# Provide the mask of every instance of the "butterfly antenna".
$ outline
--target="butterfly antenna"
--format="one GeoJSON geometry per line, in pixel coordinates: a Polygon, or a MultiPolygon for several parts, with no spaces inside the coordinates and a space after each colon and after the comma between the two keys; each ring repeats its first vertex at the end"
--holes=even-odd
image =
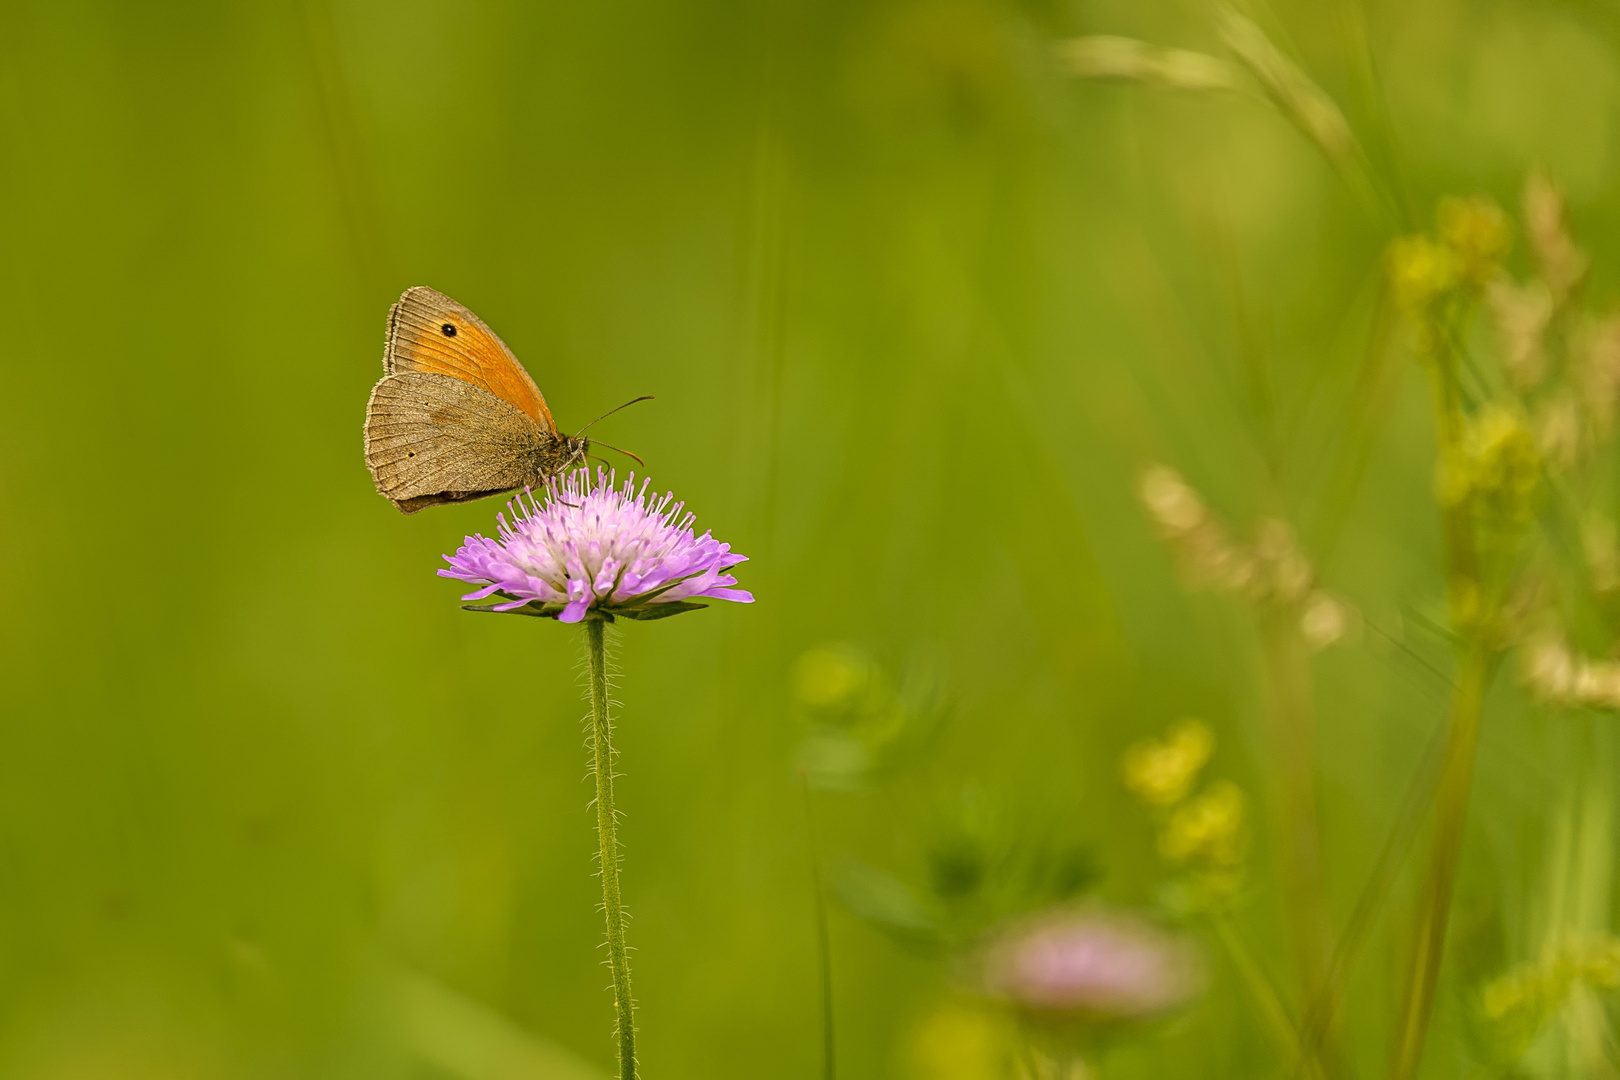
{"type": "MultiPolygon", "coordinates": [[[[636,461],[641,467],[646,468],[646,463],[639,456],[633,453],[605,443],[598,440],[593,440],[592,445],[599,446],[622,454],[636,461]]],[[[599,458],[596,460],[603,460],[599,458]]]]}
{"type": "Polygon", "coordinates": [[[631,405],[647,400],[652,400],[654,395],[643,395],[609,410],[586,425],[576,433],[576,438],[596,423],[631,405]]]}

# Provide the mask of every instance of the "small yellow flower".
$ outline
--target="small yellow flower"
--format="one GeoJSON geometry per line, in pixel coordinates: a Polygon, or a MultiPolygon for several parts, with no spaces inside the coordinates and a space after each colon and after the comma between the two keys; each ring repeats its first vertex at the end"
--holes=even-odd
{"type": "Polygon", "coordinates": [[[1508,217],[1497,204],[1486,196],[1449,197],[1441,200],[1437,215],[1440,238],[1455,258],[1454,264],[1459,277],[1467,284],[1475,288],[1482,288],[1495,274],[1497,268],[1511,245],[1512,235],[1508,217]]]}
{"type": "Polygon", "coordinates": [[[1241,862],[1244,854],[1246,800],[1241,790],[1233,783],[1223,780],[1213,784],[1199,796],[1178,809],[1171,817],[1160,837],[1160,852],[1168,861],[1180,863],[1196,860],[1219,866],[1231,866],[1241,862]]]}
{"type": "Polygon", "coordinates": [[[1437,495],[1442,505],[1455,506],[1471,498],[1479,498],[1502,519],[1523,520],[1529,516],[1542,471],[1542,460],[1534,434],[1517,411],[1506,406],[1489,404],[1468,420],[1459,445],[1450,449],[1441,464],[1437,479],[1437,495]]]}
{"type": "Polygon", "coordinates": [[[1577,964],[1580,977],[1589,984],[1599,989],[1612,990],[1620,987],[1620,940],[1607,936],[1591,944],[1577,957],[1577,964]]]}
{"type": "Polygon", "coordinates": [[[1541,459],[1533,433],[1517,413],[1505,407],[1492,405],[1483,409],[1470,424],[1466,436],[1468,453],[1475,463],[1474,488],[1517,517],[1528,515],[1530,500],[1541,478],[1541,459]]]}
{"type": "Polygon", "coordinates": [[[834,644],[817,646],[799,656],[794,669],[794,684],[797,695],[805,704],[817,709],[834,710],[850,708],[861,698],[872,680],[871,663],[865,656],[849,646],[834,644]]]}
{"type": "Polygon", "coordinates": [[[1454,255],[1449,249],[1421,234],[1397,239],[1391,247],[1389,258],[1389,276],[1397,300],[1403,307],[1414,310],[1423,308],[1452,288],[1458,281],[1458,269],[1454,255]]]}
{"type": "Polygon", "coordinates": [[[1180,802],[1190,790],[1199,772],[1208,761],[1214,749],[1214,734],[1201,720],[1187,718],[1174,723],[1163,740],[1150,740],[1135,744],[1127,750],[1122,763],[1125,788],[1149,806],[1168,807],[1180,802]]]}
{"type": "Polygon", "coordinates": [[[1483,988],[1481,1003],[1486,1016],[1493,1020],[1500,1020],[1511,1014],[1527,1007],[1534,1007],[1539,1003],[1544,980],[1540,971],[1534,967],[1526,966],[1514,970],[1494,980],[1483,988]]]}

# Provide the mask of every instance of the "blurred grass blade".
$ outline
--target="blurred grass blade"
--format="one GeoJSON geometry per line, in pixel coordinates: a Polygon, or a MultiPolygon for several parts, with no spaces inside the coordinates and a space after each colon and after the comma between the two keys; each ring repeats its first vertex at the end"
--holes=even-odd
{"type": "Polygon", "coordinates": [[[1280,1057],[1285,1060],[1300,1062],[1311,1060],[1301,1052],[1299,1034],[1282,1001],[1276,987],[1251,951],[1232,927],[1227,917],[1217,914],[1211,917],[1212,926],[1251,996],[1280,1057]]]}
{"type": "Polygon", "coordinates": [[[939,919],[909,886],[884,872],[857,862],[849,862],[837,875],[833,884],[837,895],[854,914],[904,943],[933,947],[941,943],[942,937],[939,919]]]}
{"type": "Polygon", "coordinates": [[[1370,173],[1365,156],[1341,108],[1291,59],[1284,54],[1257,23],[1230,7],[1221,8],[1217,19],[1221,41],[1260,84],[1266,96],[1302,133],[1314,143],[1379,220],[1391,223],[1400,219],[1395,205],[1370,173]]]}
{"type": "Polygon", "coordinates": [[[564,1049],[539,1036],[525,1030],[491,1008],[423,974],[407,971],[401,976],[399,988],[411,1045],[422,1060],[461,1080],[607,1080],[606,1074],[564,1049]]]}
{"type": "Polygon", "coordinates": [[[1298,66],[1278,49],[1258,24],[1231,8],[1224,8],[1219,15],[1221,40],[1254,76],[1274,102],[1337,166],[1347,167],[1355,163],[1358,155],[1356,141],[1347,121],[1335,102],[1308,77],[1298,66]]]}
{"type": "Polygon", "coordinates": [[[1112,35],[1093,35],[1062,40],[1056,46],[1057,57],[1067,73],[1081,78],[1152,83],[1189,91],[1227,91],[1237,87],[1237,74],[1229,64],[1221,59],[1198,52],[1157,46],[1140,40],[1112,35]]]}

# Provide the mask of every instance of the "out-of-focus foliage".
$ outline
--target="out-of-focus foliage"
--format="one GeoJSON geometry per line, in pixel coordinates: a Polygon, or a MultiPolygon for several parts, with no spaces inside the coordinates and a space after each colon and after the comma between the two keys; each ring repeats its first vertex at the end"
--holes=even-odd
{"type": "Polygon", "coordinates": [[[960,956],[1006,918],[1081,896],[1182,921],[1209,944],[1209,990],[1183,1014],[1110,1049],[1110,1077],[1282,1076],[1297,1019],[1345,1076],[1381,1074],[1399,998],[1413,862],[1399,858],[1449,692],[1451,634],[1439,508],[1481,506],[1496,540],[1483,597],[1497,655],[1425,1075],[1610,1075],[1620,589],[1613,424],[1620,365],[1620,15],[1585,0],[1217,5],[1017,0],[590,4],[345,0],[220,3],[23,0],[0,12],[0,280],[9,303],[0,366],[0,1077],[39,1080],[285,1078],[583,1080],[607,1069],[610,1022],[584,775],[577,635],[549,622],[468,616],[433,571],[466,533],[492,530],[492,502],[399,516],[370,488],[358,436],[389,304],[408,285],[431,284],[471,306],[516,349],[567,426],[644,392],[657,397],[592,431],[630,450],[740,552],[756,605],[616,631],[626,885],[646,1075],[666,1080],[822,1076],[822,977],[829,972],[840,1077],[976,1080],[1024,1070],[1008,1018],[961,998],[960,956]],[[1426,365],[1442,331],[1462,356],[1467,424],[1439,462],[1426,365]],[[1214,734],[1193,779],[1120,763],[1185,716],[1214,734]],[[1216,912],[1165,901],[1188,874],[1242,865],[1216,912]],[[1321,804],[1320,873],[1291,857],[1301,799],[1321,804]],[[1307,770],[1280,768],[1287,717],[1315,728],[1307,770]],[[1344,1003],[1323,1021],[1297,989],[1330,971],[1344,1003]],[[826,885],[829,964],[817,946],[816,870],[826,885]],[[1333,966],[1346,927],[1361,937],[1351,963],[1333,966]]]}

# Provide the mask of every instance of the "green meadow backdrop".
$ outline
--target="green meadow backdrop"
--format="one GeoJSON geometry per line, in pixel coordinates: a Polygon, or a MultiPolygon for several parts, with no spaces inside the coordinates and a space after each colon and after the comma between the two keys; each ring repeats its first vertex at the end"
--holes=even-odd
{"type": "MultiPolygon", "coordinates": [[[[612,1050],[582,722],[581,631],[547,622],[466,614],[436,569],[467,533],[492,531],[499,500],[401,516],[371,488],[359,441],[389,306],[406,286],[430,284],[472,307],[514,348],[570,429],[640,393],[657,397],[599,425],[749,561],[737,575],[759,600],[615,631],[626,869],[644,1074],[649,1080],[824,1077],[827,989],[839,1078],[1011,1078],[950,954],[999,918],[1074,895],[1176,917],[1152,817],[1120,785],[1120,755],[1189,715],[1216,733],[1209,772],[1246,792],[1250,842],[1227,928],[1298,1017],[1267,751],[1264,641],[1243,601],[1190,588],[1135,495],[1143,466],[1173,465],[1242,536],[1264,515],[1286,520],[1355,625],[1311,662],[1327,918],[1350,925],[1389,835],[1422,837],[1403,801],[1445,720],[1451,675],[1429,385],[1382,284],[1390,241],[1431,227],[1443,195],[1489,195],[1514,222],[1532,169],[1556,180],[1589,265],[1584,303],[1601,312],[1620,271],[1620,10],[1588,0],[1258,0],[1243,10],[1303,83],[1250,71],[1213,3],[1104,0],[471,0],[247,0],[225,3],[11,0],[0,11],[0,1077],[22,1080],[540,1080],[606,1077],[612,1050]],[[1060,41],[1112,34],[1213,57],[1216,88],[1186,78],[1064,61],[1060,41]],[[1345,116],[1357,148],[1336,160],[1299,120],[1313,90],[1345,116]],[[968,892],[976,898],[942,937],[937,912],[968,892]]],[[[1479,988],[1537,957],[1561,918],[1588,936],[1609,931],[1616,738],[1604,713],[1537,706],[1504,662],[1491,684],[1425,1076],[1614,1076],[1613,1035],[1553,1018],[1509,1054],[1485,1031],[1479,988]]],[[[1110,1077],[1294,1076],[1238,962],[1204,921],[1187,920],[1210,957],[1203,1000],[1110,1053],[1110,1077]]],[[[1340,1076],[1383,1076],[1399,1005],[1423,844],[1417,841],[1374,900],[1337,1020],[1340,1076]]],[[[1506,270],[1524,279],[1535,266],[1517,224],[1506,270]]],[[[1587,622],[1587,654],[1613,644],[1587,622]]]]}

